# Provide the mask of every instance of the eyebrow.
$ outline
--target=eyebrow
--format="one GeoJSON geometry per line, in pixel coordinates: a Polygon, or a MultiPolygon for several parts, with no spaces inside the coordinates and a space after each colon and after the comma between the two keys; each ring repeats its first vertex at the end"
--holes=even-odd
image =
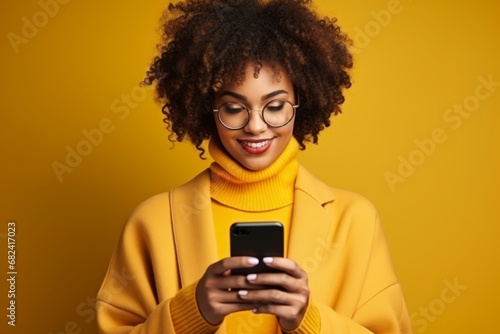
{"type": "MultiPolygon", "coordinates": [[[[244,101],[248,101],[247,97],[231,91],[225,91],[220,94],[219,93],[219,98],[226,95],[231,96],[240,100],[244,101]]],[[[262,96],[261,99],[262,100],[266,100],[273,97],[283,93],[288,94],[290,94],[285,90],[278,90],[273,92],[272,92],[262,96]]]]}

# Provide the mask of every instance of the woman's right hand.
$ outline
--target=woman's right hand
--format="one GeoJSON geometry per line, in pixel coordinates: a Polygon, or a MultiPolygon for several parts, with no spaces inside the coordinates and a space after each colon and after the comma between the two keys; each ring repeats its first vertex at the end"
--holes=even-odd
{"type": "Polygon", "coordinates": [[[248,283],[245,276],[241,275],[230,276],[230,269],[249,268],[258,264],[258,259],[251,257],[230,257],[221,260],[210,265],[203,276],[198,283],[196,289],[196,298],[200,312],[207,322],[213,325],[220,324],[226,315],[239,311],[255,309],[255,305],[241,299],[235,289],[259,289],[259,286],[248,283]]]}

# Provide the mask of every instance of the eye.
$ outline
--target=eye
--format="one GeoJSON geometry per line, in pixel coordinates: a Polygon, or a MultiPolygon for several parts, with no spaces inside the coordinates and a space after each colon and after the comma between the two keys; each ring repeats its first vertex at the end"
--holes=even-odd
{"type": "Polygon", "coordinates": [[[241,112],[245,110],[245,107],[237,103],[226,103],[222,108],[224,112],[231,114],[236,114],[241,112]]]}
{"type": "Polygon", "coordinates": [[[267,110],[271,112],[279,112],[283,110],[285,105],[285,102],[278,100],[270,102],[266,107],[266,111],[267,110]]]}

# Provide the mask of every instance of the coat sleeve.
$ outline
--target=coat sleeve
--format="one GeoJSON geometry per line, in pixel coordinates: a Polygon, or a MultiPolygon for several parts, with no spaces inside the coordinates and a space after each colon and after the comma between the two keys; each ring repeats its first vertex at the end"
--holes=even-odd
{"type": "Polygon", "coordinates": [[[357,197],[351,205],[347,205],[340,218],[345,227],[337,230],[339,234],[344,233],[343,246],[339,251],[342,265],[337,267],[333,275],[339,276],[337,299],[330,303],[314,303],[319,310],[321,321],[321,333],[378,334],[411,334],[412,330],[402,290],[394,271],[388,245],[386,241],[377,211],[369,201],[361,197],[357,197]]]}
{"type": "Polygon", "coordinates": [[[369,254],[366,272],[361,291],[360,298],[352,319],[368,328],[372,333],[395,334],[412,334],[412,329],[401,286],[397,279],[393,266],[387,242],[377,213],[375,213],[375,219],[373,231],[373,240],[369,254]]]}
{"type": "Polygon", "coordinates": [[[174,334],[193,333],[207,334],[216,332],[217,328],[206,323],[197,308],[195,297],[195,284],[181,288],[177,266],[175,250],[170,221],[168,195],[162,194],[154,197],[141,204],[134,212],[125,225],[111,259],[104,281],[98,294],[96,306],[98,329],[99,334],[135,334],[158,333],[174,334]],[[182,307],[181,313],[178,306],[182,307]]]}

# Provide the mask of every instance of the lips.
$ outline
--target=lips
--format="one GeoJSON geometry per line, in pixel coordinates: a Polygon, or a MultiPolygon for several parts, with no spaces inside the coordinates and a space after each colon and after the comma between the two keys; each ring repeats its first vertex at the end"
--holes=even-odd
{"type": "Polygon", "coordinates": [[[261,154],[267,151],[270,147],[272,143],[273,139],[267,139],[263,140],[237,140],[245,151],[251,154],[261,154]]]}

